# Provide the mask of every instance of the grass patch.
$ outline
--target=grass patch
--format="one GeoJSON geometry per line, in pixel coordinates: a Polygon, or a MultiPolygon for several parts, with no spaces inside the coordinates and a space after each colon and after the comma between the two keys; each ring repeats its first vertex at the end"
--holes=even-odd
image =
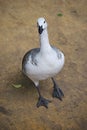
{"type": "Polygon", "coordinates": [[[20,84],[16,84],[18,85],[13,84],[11,85],[15,88],[21,88],[23,86],[20,84]]]}
{"type": "Polygon", "coordinates": [[[56,15],[60,17],[64,15],[62,13],[59,13],[56,15]]]}

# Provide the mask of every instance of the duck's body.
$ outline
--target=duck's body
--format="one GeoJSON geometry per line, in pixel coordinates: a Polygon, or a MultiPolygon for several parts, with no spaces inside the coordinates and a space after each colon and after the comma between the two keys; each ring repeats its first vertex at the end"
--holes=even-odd
{"type": "Polygon", "coordinates": [[[45,53],[45,55],[41,55],[40,50],[40,48],[36,48],[30,51],[25,55],[24,60],[26,57],[26,62],[23,62],[23,72],[36,84],[38,84],[40,80],[42,80],[46,79],[50,77],[54,77],[55,75],[59,73],[62,68],[64,64],[64,56],[62,52],[58,50],[54,51],[56,50],[53,49],[53,46],[50,51],[50,52],[45,53]],[[58,51],[58,53],[56,52],[57,51],[58,51]]]}
{"type": "Polygon", "coordinates": [[[40,35],[40,48],[37,48],[33,49],[26,53],[23,59],[22,64],[22,69],[25,75],[27,75],[34,83],[36,87],[39,86],[39,81],[42,80],[46,79],[50,77],[52,78],[53,77],[60,72],[60,71],[63,67],[64,63],[64,54],[58,49],[50,45],[48,37],[47,28],[47,24],[44,19],[45,18],[39,18],[38,21],[38,28],[40,35]]]}

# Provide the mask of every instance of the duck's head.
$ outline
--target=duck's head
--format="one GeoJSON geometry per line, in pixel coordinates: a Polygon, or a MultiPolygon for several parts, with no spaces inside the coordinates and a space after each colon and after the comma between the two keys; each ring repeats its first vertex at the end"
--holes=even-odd
{"type": "Polygon", "coordinates": [[[37,24],[38,28],[38,29],[39,34],[43,34],[42,33],[47,27],[47,23],[44,18],[38,18],[37,24]]]}

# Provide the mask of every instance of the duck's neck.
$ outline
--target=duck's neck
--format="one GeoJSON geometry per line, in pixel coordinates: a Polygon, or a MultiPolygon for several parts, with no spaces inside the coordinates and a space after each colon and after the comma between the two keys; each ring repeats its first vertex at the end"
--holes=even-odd
{"type": "Polygon", "coordinates": [[[47,52],[51,47],[49,43],[49,41],[47,29],[46,28],[40,36],[40,52],[43,53],[47,52]]]}

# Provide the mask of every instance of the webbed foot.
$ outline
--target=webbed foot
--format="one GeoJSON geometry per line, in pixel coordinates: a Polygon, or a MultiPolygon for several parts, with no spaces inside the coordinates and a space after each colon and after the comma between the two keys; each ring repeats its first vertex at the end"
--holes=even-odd
{"type": "Polygon", "coordinates": [[[52,78],[53,83],[54,85],[53,89],[53,93],[52,96],[58,98],[62,101],[62,97],[64,97],[64,95],[62,91],[57,84],[54,78],[52,78]]]}
{"type": "Polygon", "coordinates": [[[51,101],[42,97],[41,95],[38,99],[37,106],[37,107],[44,106],[46,108],[48,108],[48,103],[52,102],[51,101]]]}
{"type": "Polygon", "coordinates": [[[59,98],[62,102],[62,97],[64,97],[64,95],[62,91],[59,87],[55,86],[57,87],[54,87],[53,93],[53,97],[59,98]]]}

